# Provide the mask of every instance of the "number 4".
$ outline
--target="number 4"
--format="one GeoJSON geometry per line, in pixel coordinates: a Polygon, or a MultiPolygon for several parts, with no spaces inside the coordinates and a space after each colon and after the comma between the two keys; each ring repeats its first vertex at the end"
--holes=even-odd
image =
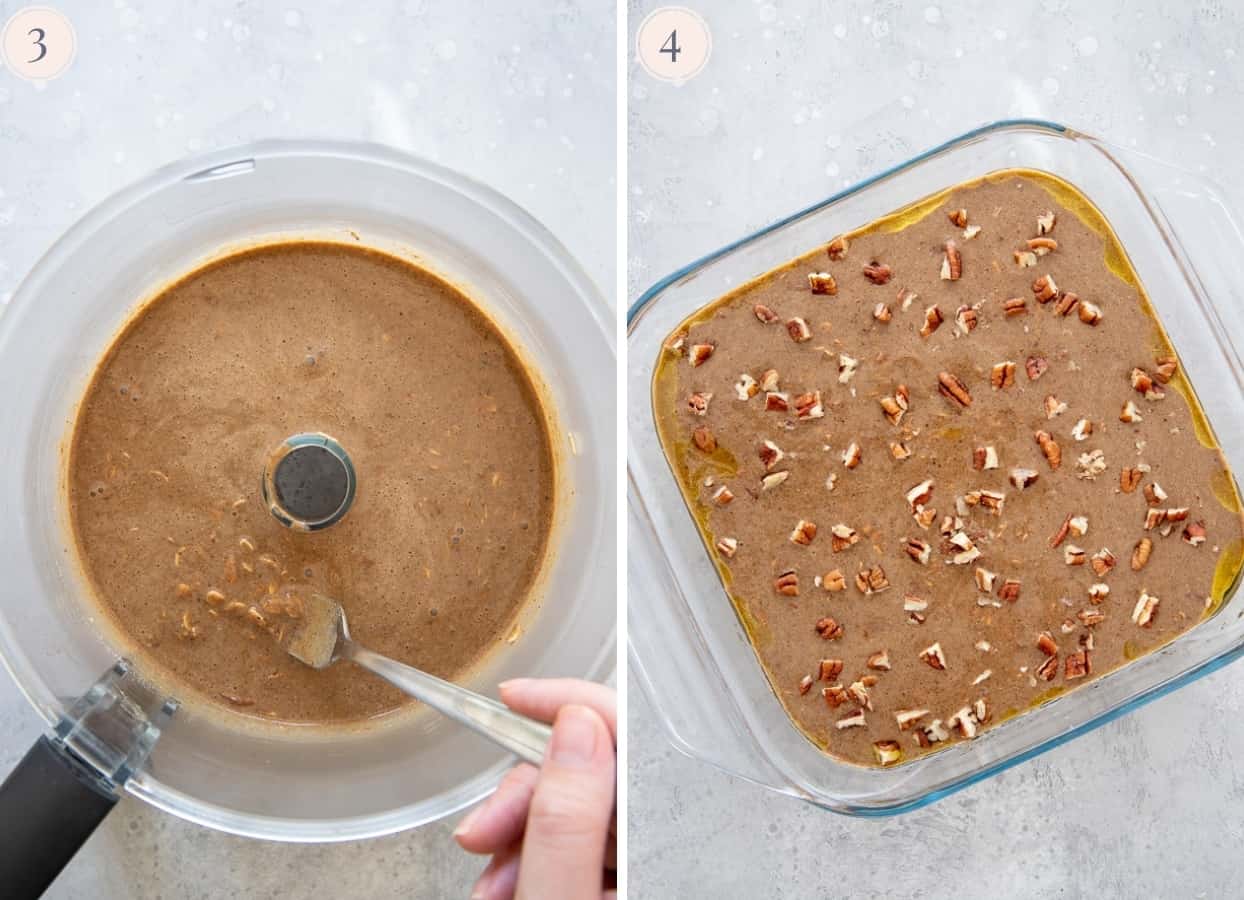
{"type": "Polygon", "coordinates": [[[676,63],[678,55],[683,50],[678,46],[677,35],[677,30],[672,30],[658,52],[662,53],[669,54],[671,63],[676,63]]]}

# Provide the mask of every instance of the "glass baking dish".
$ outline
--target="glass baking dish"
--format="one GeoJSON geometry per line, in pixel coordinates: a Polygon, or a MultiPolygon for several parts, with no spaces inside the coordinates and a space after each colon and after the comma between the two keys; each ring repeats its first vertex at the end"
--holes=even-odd
{"type": "Polygon", "coordinates": [[[873,817],[911,810],[1024,761],[1224,665],[1244,653],[1244,595],[1232,590],[1217,613],[1167,645],[1112,673],[986,731],[981,736],[891,768],[862,768],[828,757],[796,728],[773,693],[682,498],[658,439],[651,401],[651,382],[664,339],[685,317],[734,288],[844,233],[943,189],[1005,168],[1045,170],[1079,188],[1111,222],[1175,347],[1232,468],[1244,472],[1244,369],[1233,337],[1241,332],[1241,291],[1234,276],[1244,240],[1221,190],[1204,178],[1055,123],[1028,120],[996,122],[960,136],[688,265],[652,286],[628,312],[628,433],[629,641],[631,673],[649,698],[672,742],[685,753],[746,779],[841,813],[873,817]]]}

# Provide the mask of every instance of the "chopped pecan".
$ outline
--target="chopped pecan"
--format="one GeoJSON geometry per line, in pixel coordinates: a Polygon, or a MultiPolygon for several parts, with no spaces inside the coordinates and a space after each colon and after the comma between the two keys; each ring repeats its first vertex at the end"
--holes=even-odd
{"type": "Polygon", "coordinates": [[[1066,657],[1065,662],[1064,674],[1067,679],[1074,679],[1084,677],[1090,673],[1091,669],[1089,654],[1088,650],[1083,650],[1070,654],[1066,657]]]}
{"type": "Polygon", "coordinates": [[[838,380],[840,384],[847,384],[856,373],[859,364],[859,360],[846,354],[839,354],[838,375],[838,380]]]}
{"type": "Polygon", "coordinates": [[[1088,418],[1081,418],[1076,422],[1071,431],[1071,435],[1075,441],[1080,442],[1087,440],[1089,436],[1093,433],[1093,423],[1088,418]]]}
{"type": "Polygon", "coordinates": [[[913,290],[906,288],[900,288],[896,295],[896,299],[899,304],[902,311],[906,312],[913,304],[918,299],[919,295],[913,290]]]}
{"type": "Polygon", "coordinates": [[[735,393],[738,400],[745,402],[760,392],[760,386],[756,380],[748,373],[742,373],[734,386],[735,393]]]}
{"type": "Polygon", "coordinates": [[[997,451],[993,445],[987,445],[974,448],[973,453],[973,468],[979,471],[995,469],[999,467],[999,461],[997,451]]]}
{"type": "Polygon", "coordinates": [[[1164,384],[1168,383],[1174,378],[1178,371],[1178,360],[1174,357],[1168,356],[1159,358],[1155,361],[1156,365],[1154,376],[1157,380],[1164,384]]]}
{"type": "Polygon", "coordinates": [[[1040,665],[1036,671],[1036,676],[1044,681],[1051,681],[1056,676],[1059,666],[1059,660],[1057,656],[1050,656],[1040,665]]]}
{"type": "Polygon", "coordinates": [[[894,740],[887,739],[873,742],[873,747],[878,763],[884,767],[896,764],[902,760],[903,752],[898,742],[894,740]]]}
{"type": "Polygon", "coordinates": [[[827,253],[829,258],[834,261],[840,261],[846,257],[849,246],[847,238],[840,235],[829,242],[827,246],[827,253]]]}
{"type": "Polygon", "coordinates": [[[1106,468],[1106,463],[1103,451],[1099,448],[1086,453],[1080,454],[1077,460],[1077,479],[1095,480],[1106,468]]]}
{"type": "Polygon", "coordinates": [[[711,429],[706,426],[698,426],[692,433],[692,439],[695,446],[703,452],[712,454],[717,448],[717,441],[715,436],[711,429]]]}
{"type": "Polygon", "coordinates": [[[1039,633],[1037,640],[1036,645],[1046,656],[1054,656],[1058,655],[1058,647],[1056,642],[1049,631],[1039,633]]]}
{"type": "Polygon", "coordinates": [[[856,575],[856,585],[859,590],[866,595],[880,592],[891,586],[883,569],[879,564],[866,569],[862,569],[856,575]]]}
{"type": "Polygon", "coordinates": [[[830,272],[815,272],[807,274],[810,289],[813,294],[824,295],[836,295],[838,291],[836,281],[830,272]]]}
{"type": "Polygon", "coordinates": [[[1070,531],[1070,524],[1073,516],[1069,513],[1065,518],[1057,532],[1049,539],[1049,546],[1053,549],[1059,547],[1070,531]]]}
{"type": "Polygon", "coordinates": [[[713,394],[705,392],[695,392],[690,395],[687,402],[688,407],[693,414],[700,416],[706,415],[713,394]]]}
{"type": "Polygon", "coordinates": [[[928,565],[932,552],[932,548],[930,544],[924,540],[913,538],[907,538],[904,543],[904,550],[910,558],[922,565],[928,565]]]}
{"type": "Polygon", "coordinates": [[[1045,237],[1031,238],[1026,243],[1027,248],[1039,256],[1043,256],[1056,250],[1058,246],[1054,239],[1045,237]]]}
{"type": "Polygon", "coordinates": [[[942,649],[939,643],[934,643],[920,652],[920,658],[933,669],[941,671],[946,669],[946,659],[942,649]]]}
{"type": "Polygon", "coordinates": [[[944,318],[937,304],[926,308],[924,324],[919,330],[921,337],[928,338],[942,324],[944,318]]]}
{"type": "Polygon", "coordinates": [[[977,225],[968,225],[963,232],[963,236],[965,240],[973,240],[981,231],[983,226],[977,225]]]}
{"type": "Polygon", "coordinates": [[[1034,381],[1040,378],[1048,369],[1048,362],[1045,357],[1033,355],[1027,358],[1025,362],[1025,371],[1030,381],[1034,381]]]}
{"type": "Polygon", "coordinates": [[[999,599],[1008,601],[1012,603],[1018,601],[1022,588],[1022,582],[1017,579],[1005,579],[998,590],[997,595],[999,599]]]}
{"type": "Polygon", "coordinates": [[[962,257],[954,239],[945,241],[944,250],[944,257],[940,275],[942,280],[958,281],[962,274],[962,257]]]}
{"type": "Polygon", "coordinates": [[[758,449],[758,455],[766,471],[771,471],[785,456],[785,454],[776,443],[771,440],[766,439],[758,449]]]}
{"type": "Polygon", "coordinates": [[[817,532],[817,525],[812,521],[800,519],[790,534],[788,539],[793,543],[805,546],[809,545],[815,537],[817,532]]]}
{"type": "Polygon", "coordinates": [[[772,472],[763,476],[761,480],[762,490],[769,490],[775,488],[785,482],[789,476],[789,471],[782,471],[772,472]]]}
{"type": "Polygon", "coordinates": [[[1099,306],[1088,301],[1082,301],[1079,306],[1078,314],[1080,321],[1091,326],[1096,326],[1104,316],[1099,306]]]}
{"type": "Polygon", "coordinates": [[[1198,547],[1206,542],[1206,527],[1204,521],[1190,522],[1184,529],[1182,533],[1182,540],[1186,543],[1194,547],[1198,547]]]}
{"type": "Polygon", "coordinates": [[[774,411],[783,412],[789,410],[789,394],[782,392],[767,392],[765,399],[765,407],[766,411],[774,411]]]}
{"type": "Polygon", "coordinates": [[[786,596],[799,596],[798,576],[795,570],[786,570],[778,575],[774,582],[774,588],[776,593],[786,596]]]}
{"type": "Polygon", "coordinates": [[[970,707],[964,707],[958,711],[948,720],[948,724],[957,729],[959,733],[962,737],[970,739],[975,737],[978,731],[974,716],[970,707]]]}
{"type": "Polygon", "coordinates": [[[1169,497],[1157,482],[1151,482],[1146,485],[1143,491],[1144,496],[1149,506],[1159,506],[1169,497]]]}
{"type": "Polygon", "coordinates": [[[1062,292],[1057,299],[1054,306],[1054,311],[1056,315],[1066,317],[1076,309],[1080,301],[1077,294],[1070,292],[1062,292]]]}
{"type": "Polygon", "coordinates": [[[859,542],[860,538],[856,530],[842,523],[838,523],[831,527],[831,549],[835,552],[841,552],[845,550],[859,542]]]}
{"type": "Polygon", "coordinates": [[[851,700],[861,708],[872,712],[873,706],[868,691],[868,687],[861,678],[861,680],[850,683],[847,689],[847,693],[851,700]]]}
{"type": "Polygon", "coordinates": [[[737,552],[738,542],[736,538],[730,537],[721,537],[716,543],[716,548],[721,555],[726,558],[733,558],[737,552]]]}
{"type": "MultiPolygon", "coordinates": [[[[836,708],[847,701],[847,697],[846,688],[839,684],[834,684],[822,688],[822,696],[829,707],[836,708]]],[[[859,715],[864,715],[861,711],[859,715]]]]}
{"type": "Polygon", "coordinates": [[[875,305],[873,312],[874,319],[884,324],[890,322],[892,318],[892,313],[889,306],[883,302],[880,302],[875,305]]]}
{"type": "Polygon", "coordinates": [[[905,493],[905,498],[912,512],[916,511],[924,504],[928,502],[931,498],[934,482],[931,478],[926,480],[914,486],[905,493]]]}
{"type": "Polygon", "coordinates": [[[806,675],[800,680],[798,689],[801,696],[808,694],[814,682],[812,675],[806,675]]]}
{"type": "Polygon", "coordinates": [[[1068,544],[1064,550],[1064,561],[1067,566],[1081,566],[1085,564],[1087,560],[1086,551],[1076,545],[1068,544]]]}
{"type": "Polygon", "coordinates": [[[977,327],[979,318],[976,309],[970,306],[962,305],[957,309],[955,318],[956,326],[962,334],[970,334],[977,327]]]}
{"type": "Polygon", "coordinates": [[[1052,276],[1048,274],[1046,274],[1033,281],[1031,288],[1037,300],[1042,304],[1047,303],[1056,298],[1059,294],[1059,290],[1052,276]]]}
{"type": "Polygon", "coordinates": [[[841,457],[844,466],[849,469],[853,469],[859,466],[862,461],[862,450],[860,446],[857,442],[851,442],[843,452],[841,457]]]}
{"type": "Polygon", "coordinates": [[[824,410],[820,391],[816,390],[796,397],[793,402],[797,418],[801,420],[817,419],[824,416],[824,410]]]}
{"type": "Polygon", "coordinates": [[[767,369],[762,375],[760,381],[760,389],[767,392],[774,392],[778,390],[779,384],[779,372],[775,369],[767,369]]]}
{"type": "Polygon", "coordinates": [[[678,356],[682,356],[686,351],[686,343],[688,336],[687,330],[679,330],[668,337],[664,343],[664,348],[668,351],[678,356]]]}
{"type": "Polygon", "coordinates": [[[1061,449],[1050,433],[1043,430],[1039,430],[1034,433],[1034,439],[1041,449],[1049,465],[1052,470],[1057,470],[1061,463],[1061,449]]]}
{"type": "Polygon", "coordinates": [[[866,726],[865,711],[861,708],[854,713],[835,722],[835,727],[840,730],[852,727],[862,727],[866,726]]]}
{"type": "Polygon", "coordinates": [[[1052,211],[1048,211],[1036,218],[1037,228],[1037,234],[1043,236],[1052,232],[1056,222],[1056,214],[1052,211]]]}
{"type": "Polygon", "coordinates": [[[1142,417],[1139,412],[1133,400],[1128,399],[1124,405],[1119,416],[1119,420],[1125,423],[1137,423],[1143,421],[1142,417]]]}
{"type": "Polygon", "coordinates": [[[815,628],[816,632],[825,640],[832,640],[841,638],[844,632],[843,626],[831,617],[824,617],[816,623],[815,628]]]}
{"type": "Polygon", "coordinates": [[[757,319],[763,324],[772,324],[778,321],[780,317],[773,309],[764,304],[758,303],[753,306],[753,311],[757,319]]]}
{"type": "Polygon", "coordinates": [[[832,682],[836,680],[841,674],[844,669],[844,662],[840,659],[820,659],[818,667],[818,677],[820,681],[832,682]]]}
{"type": "Polygon", "coordinates": [[[888,651],[883,649],[875,652],[869,655],[866,662],[867,667],[874,670],[883,671],[889,671],[891,667],[888,651]]]}
{"type": "Polygon", "coordinates": [[[1160,601],[1157,597],[1150,595],[1143,590],[1133,610],[1131,617],[1133,622],[1142,628],[1149,627],[1155,619],[1160,601]]]}
{"type": "Polygon", "coordinates": [[[997,574],[982,567],[976,567],[974,574],[974,578],[977,588],[984,593],[992,593],[997,578],[997,574]]]}
{"type": "Polygon", "coordinates": [[[724,485],[720,485],[712,495],[712,500],[720,506],[727,506],[734,498],[734,494],[724,485]]]}
{"type": "Polygon", "coordinates": [[[716,344],[710,343],[697,344],[691,345],[689,352],[689,359],[690,363],[693,367],[697,367],[701,365],[710,358],[714,351],[716,344]]]}
{"type": "Polygon", "coordinates": [[[1153,543],[1150,538],[1144,537],[1138,541],[1134,548],[1131,559],[1131,567],[1133,571],[1138,571],[1142,570],[1149,560],[1153,547],[1153,543]]]}
{"type": "Polygon", "coordinates": [[[948,372],[943,371],[938,373],[938,390],[944,397],[957,403],[963,407],[971,406],[972,398],[967,387],[959,378],[948,372]]]}
{"type": "Polygon", "coordinates": [[[896,460],[904,460],[911,457],[912,453],[910,449],[902,442],[891,442],[889,446],[892,458],[896,460]]]}
{"type": "Polygon", "coordinates": [[[1016,365],[1013,361],[1004,361],[993,365],[991,371],[990,379],[991,385],[995,390],[1014,386],[1016,365]]]}
{"type": "Polygon", "coordinates": [[[1026,314],[1027,310],[1026,301],[1022,298],[1009,298],[1003,301],[1002,307],[1006,317],[1013,317],[1026,314]]]}
{"type": "Polygon", "coordinates": [[[1051,420],[1066,411],[1068,407],[1066,403],[1060,401],[1053,395],[1047,395],[1044,401],[1044,406],[1046,417],[1051,420]]]}
{"type": "Polygon", "coordinates": [[[1098,577],[1104,577],[1113,569],[1116,564],[1116,559],[1112,552],[1107,548],[1103,548],[1090,558],[1090,564],[1093,570],[1098,577]]]}
{"type": "Polygon", "coordinates": [[[1035,470],[1024,468],[1014,468],[1010,470],[1009,477],[1012,484],[1017,488],[1021,490],[1028,488],[1037,481],[1039,477],[1039,473],[1035,470]]]}
{"type": "Polygon", "coordinates": [[[1110,592],[1109,586],[1104,583],[1096,583],[1091,585],[1088,591],[1090,601],[1095,604],[1100,604],[1107,598],[1110,592]]]}
{"type": "Polygon", "coordinates": [[[1105,621],[1105,615],[1097,610],[1086,609],[1077,613],[1077,618],[1084,627],[1093,627],[1105,621]]]}
{"type": "Polygon", "coordinates": [[[1035,253],[1025,250],[1017,250],[1012,253],[1017,265],[1022,268],[1026,268],[1035,267],[1038,262],[1038,258],[1035,253]]]}
{"type": "Polygon", "coordinates": [[[887,283],[892,276],[892,270],[890,266],[874,261],[863,267],[863,274],[869,281],[876,285],[883,285],[887,283]]]}
{"type": "Polygon", "coordinates": [[[801,317],[794,317],[786,321],[786,327],[791,339],[797,343],[808,341],[812,336],[812,332],[807,322],[801,317]]]}
{"type": "Polygon", "coordinates": [[[822,588],[827,592],[839,592],[846,589],[846,583],[844,574],[839,569],[834,569],[822,576],[821,583],[822,588]]]}
{"type": "Polygon", "coordinates": [[[965,228],[968,224],[968,215],[966,209],[961,209],[951,210],[948,214],[949,221],[958,228],[965,228]]]}
{"type": "Polygon", "coordinates": [[[1162,400],[1166,395],[1154,382],[1153,378],[1146,372],[1139,368],[1133,368],[1129,377],[1130,383],[1135,390],[1149,400],[1162,400]]]}

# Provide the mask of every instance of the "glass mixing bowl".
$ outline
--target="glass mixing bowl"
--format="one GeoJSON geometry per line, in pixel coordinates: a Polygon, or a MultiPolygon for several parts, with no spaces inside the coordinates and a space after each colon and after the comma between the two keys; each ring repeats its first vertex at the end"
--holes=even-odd
{"type": "MultiPolygon", "coordinates": [[[[4,528],[0,557],[0,653],[8,670],[48,725],[65,732],[70,706],[116,663],[122,652],[93,621],[84,583],[74,567],[66,516],[61,455],[75,408],[94,366],[127,317],[163,284],[229,247],[294,236],[359,242],[412,259],[464,288],[498,323],[529,362],[551,409],[560,467],[558,509],[547,569],[515,642],[494,653],[460,682],[488,695],[502,679],[519,676],[571,676],[607,680],[615,661],[615,349],[611,316],[599,292],[551,234],[517,206],[481,184],[431,164],[377,146],[300,141],[260,143],[173,164],[105,201],[66,233],[35,266],[0,319],[0,503],[4,528]]],[[[130,794],[183,818],[236,834],[290,841],[349,840],[391,833],[447,816],[487,794],[513,759],[485,740],[425,710],[383,727],[350,734],[324,732],[289,740],[273,729],[232,728],[185,705],[167,722],[147,761],[123,785],[130,794]]]]}

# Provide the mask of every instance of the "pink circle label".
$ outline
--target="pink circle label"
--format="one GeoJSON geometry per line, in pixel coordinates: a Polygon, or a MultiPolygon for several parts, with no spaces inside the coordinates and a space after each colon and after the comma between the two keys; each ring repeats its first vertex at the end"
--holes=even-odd
{"type": "Polygon", "coordinates": [[[636,37],[637,58],[644,69],[655,78],[672,82],[684,82],[698,75],[708,61],[712,47],[711,34],[705,20],[697,13],[684,7],[662,7],[649,14],[640,24],[636,37]]]}
{"type": "Polygon", "coordinates": [[[50,80],[60,75],[69,68],[76,53],[76,34],[68,18],[58,11],[48,7],[28,7],[19,11],[9,19],[0,35],[0,51],[5,67],[20,77],[34,81],[50,80]]]}

